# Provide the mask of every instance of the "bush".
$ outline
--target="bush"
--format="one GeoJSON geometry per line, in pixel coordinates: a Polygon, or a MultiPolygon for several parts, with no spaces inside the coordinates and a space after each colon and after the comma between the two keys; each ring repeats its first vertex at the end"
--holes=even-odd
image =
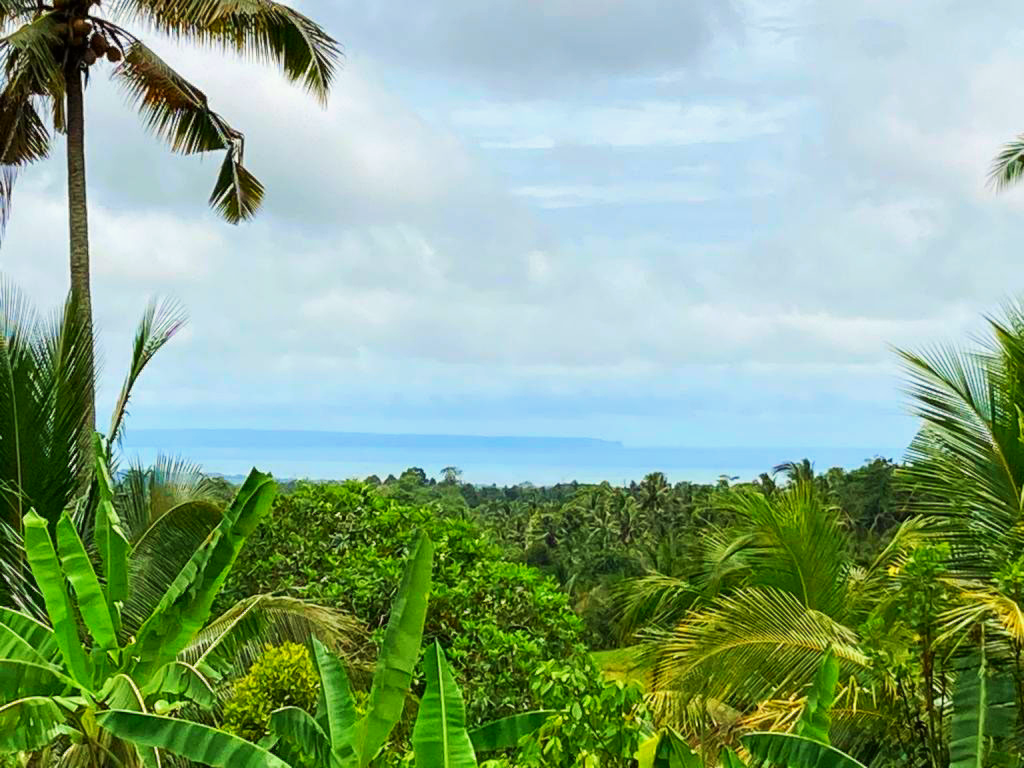
{"type": "Polygon", "coordinates": [[[229,601],[264,591],[282,592],[316,601],[357,615],[381,637],[414,532],[423,529],[435,543],[434,581],[423,642],[439,639],[446,650],[464,693],[471,724],[518,712],[539,704],[529,685],[538,665],[546,660],[582,657],[581,624],[554,583],[529,566],[502,561],[499,547],[469,520],[436,514],[429,508],[402,505],[360,482],[337,484],[303,484],[279,500],[258,531],[251,536],[234,569],[224,597],[229,601]]]}
{"type": "Polygon", "coordinates": [[[593,663],[568,666],[558,662],[549,662],[539,666],[533,682],[535,694],[545,707],[562,710],[526,739],[512,761],[519,768],[632,768],[637,764],[633,756],[652,728],[651,718],[641,688],[635,683],[607,682],[593,663]]]}
{"type": "Polygon", "coordinates": [[[267,735],[271,713],[276,709],[287,706],[294,706],[309,711],[315,711],[319,688],[319,679],[307,649],[300,644],[286,643],[276,647],[270,647],[252,666],[246,676],[236,683],[223,711],[223,729],[251,741],[257,741],[267,735]]]}

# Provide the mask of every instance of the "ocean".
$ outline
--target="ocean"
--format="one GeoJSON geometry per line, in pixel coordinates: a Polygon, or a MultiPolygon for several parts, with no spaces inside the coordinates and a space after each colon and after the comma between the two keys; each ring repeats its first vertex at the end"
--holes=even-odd
{"type": "Polygon", "coordinates": [[[899,459],[903,450],[890,448],[800,446],[714,447],[684,446],[653,447],[631,446],[614,441],[583,438],[414,435],[278,430],[139,429],[126,432],[121,456],[149,464],[160,454],[186,457],[201,464],[206,472],[229,476],[244,475],[254,466],[281,479],[301,478],[319,480],[361,478],[374,474],[382,478],[413,466],[423,468],[428,476],[437,477],[445,466],[460,467],[465,483],[508,485],[523,483],[550,485],[565,481],[627,483],[653,471],[663,471],[670,481],[714,482],[723,475],[748,480],[782,462],[810,458],[819,472],[835,466],[852,469],[877,456],[899,459]]]}

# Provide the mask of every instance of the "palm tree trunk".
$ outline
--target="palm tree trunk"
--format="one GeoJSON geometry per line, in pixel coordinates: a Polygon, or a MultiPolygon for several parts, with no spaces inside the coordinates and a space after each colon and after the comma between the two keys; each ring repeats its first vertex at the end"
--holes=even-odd
{"type": "Polygon", "coordinates": [[[77,61],[69,61],[65,72],[67,105],[66,115],[67,127],[67,149],[71,296],[86,333],[89,350],[89,374],[86,385],[89,389],[87,400],[89,406],[80,446],[83,474],[91,470],[92,436],[96,424],[95,405],[92,324],[85,155],[84,141],[85,123],[82,73],[77,61]]]}

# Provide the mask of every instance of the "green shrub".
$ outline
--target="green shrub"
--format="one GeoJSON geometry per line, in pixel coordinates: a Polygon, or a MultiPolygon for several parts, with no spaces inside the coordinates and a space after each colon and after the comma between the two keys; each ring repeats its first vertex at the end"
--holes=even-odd
{"type": "Polygon", "coordinates": [[[519,768],[633,768],[636,764],[634,756],[639,745],[648,737],[652,720],[641,689],[636,683],[607,682],[593,663],[567,665],[553,660],[537,668],[532,685],[535,695],[545,708],[562,710],[553,716],[537,731],[526,738],[512,761],[519,768]]]}
{"type": "Polygon", "coordinates": [[[263,525],[254,533],[240,557],[226,591],[228,600],[264,591],[280,592],[313,600],[353,613],[379,634],[385,624],[414,531],[423,529],[435,544],[434,582],[423,641],[439,640],[446,649],[466,698],[470,724],[533,708],[539,704],[529,684],[539,664],[547,660],[582,657],[581,624],[564,595],[551,580],[529,566],[502,561],[501,549],[470,520],[436,514],[431,508],[402,505],[362,483],[303,484],[279,500],[263,525]]]}
{"type": "Polygon", "coordinates": [[[223,729],[251,741],[257,741],[267,734],[271,713],[280,707],[293,706],[309,711],[315,710],[319,688],[319,679],[306,647],[293,643],[286,643],[276,647],[270,647],[252,666],[246,676],[237,682],[223,710],[223,729]]]}

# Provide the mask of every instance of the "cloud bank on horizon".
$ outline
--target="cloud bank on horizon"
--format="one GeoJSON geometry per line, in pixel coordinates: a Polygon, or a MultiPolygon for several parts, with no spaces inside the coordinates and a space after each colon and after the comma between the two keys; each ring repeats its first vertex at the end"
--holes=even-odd
{"type": "MultiPolygon", "coordinates": [[[[111,402],[127,359],[131,326],[150,294],[177,295],[191,311],[190,329],[163,352],[138,390],[131,422],[139,427],[244,427],[471,434],[584,435],[650,445],[876,445],[880,453],[896,454],[911,434],[892,348],[964,340],[1003,299],[1024,293],[1016,239],[1024,220],[1022,194],[994,195],[985,183],[988,164],[1002,142],[1024,129],[1024,106],[1007,91],[1024,62],[1020,16],[1008,0],[977,7],[954,3],[785,0],[496,0],[425,3],[297,2],[345,45],[346,61],[327,110],[262,66],[156,42],[182,72],[204,87],[214,107],[246,132],[248,164],[269,187],[259,220],[233,229],[205,208],[219,160],[173,157],[142,128],[101,73],[90,85],[87,130],[96,304],[105,364],[103,394],[111,402]]],[[[62,158],[23,174],[0,261],[3,271],[41,303],[56,303],[67,287],[62,158]]]]}

